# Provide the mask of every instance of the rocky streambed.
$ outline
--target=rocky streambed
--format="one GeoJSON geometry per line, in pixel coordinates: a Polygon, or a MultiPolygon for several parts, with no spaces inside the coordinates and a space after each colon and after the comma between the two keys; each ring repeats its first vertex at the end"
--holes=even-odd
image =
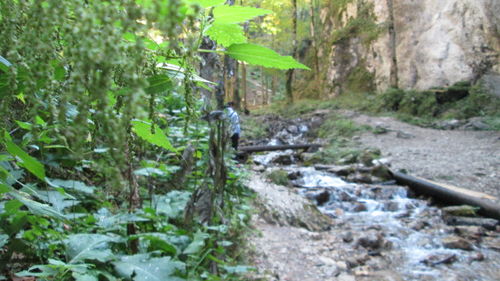
{"type": "MultiPolygon", "coordinates": [[[[318,165],[310,167],[301,166],[302,153],[287,151],[253,156],[255,174],[249,183],[260,194],[265,191],[260,217],[255,218],[255,224],[262,234],[251,239],[256,251],[254,262],[264,280],[500,280],[500,228],[497,220],[478,217],[463,217],[474,212],[468,207],[451,207],[440,206],[430,198],[418,197],[407,187],[395,185],[386,175],[383,168],[386,162],[358,163],[346,166],[318,165]],[[279,169],[288,179],[288,188],[266,182],[261,178],[279,169]],[[308,208],[290,208],[298,199],[292,196],[300,196],[314,203],[323,215],[316,214],[308,208]]],[[[275,129],[277,138],[269,139],[268,143],[292,144],[305,141],[311,125],[308,121],[299,121],[294,126],[301,129],[290,129],[291,124],[275,129]]]]}

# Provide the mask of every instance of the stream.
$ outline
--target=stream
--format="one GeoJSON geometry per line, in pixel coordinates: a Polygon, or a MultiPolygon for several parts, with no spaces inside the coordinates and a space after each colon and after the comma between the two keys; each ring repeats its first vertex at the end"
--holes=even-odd
{"type": "MultiPolygon", "coordinates": [[[[381,280],[500,280],[500,228],[496,220],[481,218],[472,218],[463,223],[452,220],[428,198],[418,197],[407,187],[396,185],[390,181],[367,184],[348,182],[335,173],[301,165],[299,152],[281,151],[257,155],[252,158],[255,164],[264,166],[267,170],[280,169],[286,171],[294,190],[303,196],[316,202],[320,211],[332,218],[334,222],[329,231],[331,235],[341,238],[331,245],[332,250],[332,259],[345,261],[347,265],[346,272],[357,272],[356,276],[363,276],[363,272],[387,271],[396,273],[397,277],[384,276],[381,280]]],[[[276,130],[275,136],[267,141],[266,145],[306,143],[307,123],[299,123],[276,130]]],[[[342,271],[335,271],[337,275],[342,271]]]]}

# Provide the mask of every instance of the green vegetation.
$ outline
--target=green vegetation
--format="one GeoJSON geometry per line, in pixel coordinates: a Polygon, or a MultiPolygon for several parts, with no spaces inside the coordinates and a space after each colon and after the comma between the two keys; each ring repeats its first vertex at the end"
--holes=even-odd
{"type": "Polygon", "coordinates": [[[271,180],[274,184],[285,186],[288,186],[290,182],[288,178],[288,174],[285,170],[277,169],[279,170],[274,170],[267,174],[267,178],[271,180]]]}
{"type": "MultiPolygon", "coordinates": [[[[380,33],[382,32],[382,28],[377,24],[375,16],[373,12],[374,4],[363,1],[358,1],[358,10],[356,18],[350,18],[344,26],[334,31],[331,38],[332,45],[334,45],[349,39],[355,38],[359,38],[363,44],[367,45],[379,37],[380,33]]],[[[341,10],[342,12],[348,1],[341,1],[341,10]]]]}
{"type": "Polygon", "coordinates": [[[33,277],[39,280],[234,280],[249,268],[238,264],[238,246],[247,223],[249,191],[241,183],[243,172],[234,165],[232,154],[226,151],[227,136],[223,120],[204,118],[212,110],[214,102],[196,95],[214,83],[197,76],[195,70],[201,61],[199,53],[207,52],[226,55],[253,64],[281,69],[308,67],[264,47],[246,42],[241,24],[270,11],[248,7],[229,7],[219,0],[101,1],[5,0],[0,2],[0,111],[0,226],[0,280],[33,277]],[[199,50],[205,34],[221,44],[227,49],[199,50]],[[239,36],[227,36],[229,31],[240,32],[239,36]],[[207,17],[207,8],[213,11],[214,18],[207,17]]]}
{"type": "Polygon", "coordinates": [[[245,139],[256,140],[266,138],[268,135],[268,124],[265,123],[260,121],[255,118],[248,118],[242,115],[242,119],[241,123],[242,127],[242,131],[244,132],[244,137],[245,139]]]}
{"type": "Polygon", "coordinates": [[[429,126],[437,120],[454,119],[465,119],[473,117],[485,117],[485,121],[495,130],[500,129],[498,125],[500,118],[500,98],[488,93],[479,85],[470,86],[466,83],[460,82],[448,88],[442,88],[425,91],[406,91],[399,89],[390,89],[378,96],[374,107],[370,108],[371,112],[384,113],[394,113],[399,118],[404,121],[424,126],[429,126]]]}

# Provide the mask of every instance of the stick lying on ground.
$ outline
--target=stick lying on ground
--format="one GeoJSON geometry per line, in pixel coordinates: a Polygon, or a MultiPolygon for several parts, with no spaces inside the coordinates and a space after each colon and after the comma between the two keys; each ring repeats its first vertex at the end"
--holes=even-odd
{"type": "Polygon", "coordinates": [[[500,205],[496,204],[494,201],[498,202],[498,198],[478,192],[474,192],[449,185],[444,185],[422,179],[397,172],[390,171],[397,183],[402,185],[406,185],[413,189],[414,191],[428,195],[447,203],[457,204],[455,205],[463,204],[480,207],[479,214],[500,220],[500,205]]]}
{"type": "Polygon", "coordinates": [[[251,153],[253,152],[274,151],[280,150],[295,149],[301,149],[318,148],[322,146],[319,144],[296,144],[294,145],[278,145],[256,146],[244,146],[237,149],[241,152],[251,153]]]}

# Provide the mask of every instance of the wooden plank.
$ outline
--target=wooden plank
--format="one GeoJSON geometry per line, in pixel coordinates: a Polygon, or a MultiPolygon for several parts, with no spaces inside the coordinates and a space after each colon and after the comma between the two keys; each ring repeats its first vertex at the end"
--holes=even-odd
{"type": "Polygon", "coordinates": [[[297,144],[293,145],[279,145],[257,146],[246,146],[240,147],[237,149],[241,152],[245,152],[249,153],[256,152],[273,151],[284,150],[293,149],[291,150],[302,149],[317,148],[322,146],[319,144],[297,144]]]}

